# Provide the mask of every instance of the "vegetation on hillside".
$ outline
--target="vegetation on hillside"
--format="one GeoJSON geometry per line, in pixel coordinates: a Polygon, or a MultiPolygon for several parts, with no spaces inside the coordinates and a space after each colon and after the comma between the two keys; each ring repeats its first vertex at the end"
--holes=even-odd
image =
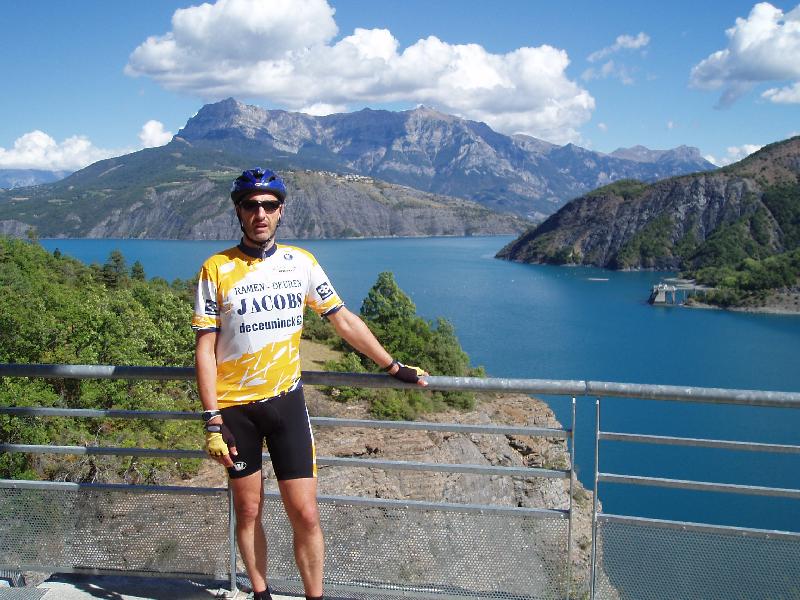
{"type": "MultiPolygon", "coordinates": [[[[484,376],[483,368],[471,368],[468,356],[461,347],[452,324],[441,317],[433,324],[418,316],[413,301],[399,288],[391,272],[382,272],[363,302],[360,313],[364,321],[393,357],[403,363],[418,366],[436,375],[467,376],[484,376]]],[[[368,402],[373,417],[387,419],[414,419],[421,413],[434,411],[445,407],[472,408],[475,402],[474,394],[465,392],[424,392],[417,390],[399,390],[347,388],[329,388],[328,391],[335,400],[344,401],[356,399],[368,402]]],[[[332,328],[310,312],[306,316],[304,333],[319,341],[323,341],[346,353],[341,360],[327,363],[326,370],[354,372],[379,372],[379,368],[368,358],[355,352],[335,335],[332,328]]]]}
{"type": "MultiPolygon", "coordinates": [[[[192,308],[180,291],[161,280],[145,281],[141,265],[129,271],[121,254],[115,251],[104,265],[86,266],[71,258],[51,255],[38,245],[0,237],[0,327],[0,362],[177,366],[193,365],[193,335],[188,325],[192,308]]],[[[198,402],[192,385],[188,382],[0,378],[0,404],[11,406],[140,410],[196,410],[198,402]]],[[[197,426],[185,421],[138,421],[105,419],[35,418],[0,415],[0,438],[9,443],[45,443],[59,445],[89,445],[166,448],[198,448],[197,426]]],[[[199,461],[172,461],[134,457],[122,459],[101,456],[69,457],[6,453],[0,455],[0,477],[43,478],[57,480],[86,481],[124,480],[135,483],[157,481],[194,472],[199,461]]]]}
{"type": "MultiPolygon", "coordinates": [[[[56,251],[52,255],[36,243],[0,237],[0,355],[0,362],[169,366],[193,366],[194,336],[190,328],[194,281],[148,279],[140,262],[129,268],[122,254],[114,250],[104,264],[87,266],[56,251]]],[[[0,377],[0,404],[5,406],[174,411],[197,411],[200,405],[193,381],[155,381],[44,379],[0,377]]],[[[398,287],[390,273],[382,273],[361,308],[364,318],[392,355],[402,362],[418,365],[436,374],[479,375],[458,343],[452,325],[440,318],[435,327],[416,315],[413,303],[398,287]]],[[[201,440],[197,421],[171,421],[71,418],[41,418],[0,415],[0,439],[7,443],[94,446],[201,449],[201,440]]],[[[0,453],[0,477],[79,481],[124,481],[132,483],[156,483],[194,474],[201,461],[102,456],[42,455],[23,453],[0,453]]],[[[413,391],[330,389],[339,401],[355,398],[368,401],[376,418],[412,418],[420,413],[447,406],[472,407],[475,398],[468,394],[413,391]]],[[[327,365],[327,369],[361,372],[378,369],[371,362],[343,345],[329,324],[307,310],[304,337],[325,342],[345,352],[341,360],[327,365]]]]}

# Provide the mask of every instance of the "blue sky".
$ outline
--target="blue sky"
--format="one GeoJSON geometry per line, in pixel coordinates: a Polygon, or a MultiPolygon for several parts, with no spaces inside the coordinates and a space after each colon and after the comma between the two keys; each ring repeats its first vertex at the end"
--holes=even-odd
{"type": "Polygon", "coordinates": [[[559,3],[530,0],[484,1],[462,0],[223,0],[207,4],[161,0],[155,2],[82,0],[23,2],[0,6],[0,65],[3,87],[0,97],[0,168],[76,169],[105,157],[165,143],[204,104],[229,96],[260,106],[325,114],[369,107],[402,110],[421,104],[486,123],[502,133],[522,132],[559,144],[570,142],[602,152],[640,144],[656,150],[690,144],[720,165],[741,158],[761,145],[800,134],[800,5],[795,2],[581,1],[559,3]]]}

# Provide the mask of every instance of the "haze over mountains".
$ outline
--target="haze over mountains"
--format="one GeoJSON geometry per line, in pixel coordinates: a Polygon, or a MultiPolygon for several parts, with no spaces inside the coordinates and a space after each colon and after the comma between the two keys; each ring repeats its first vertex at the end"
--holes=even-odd
{"type": "Polygon", "coordinates": [[[167,145],[95,163],[58,182],[0,191],[0,232],[18,235],[34,225],[42,237],[114,237],[204,239],[231,239],[238,231],[228,200],[228,184],[241,169],[256,165],[272,167],[291,181],[291,202],[282,233],[285,237],[338,237],[520,233],[529,225],[524,219],[543,218],[577,195],[623,177],[651,181],[676,174],[714,168],[694,148],[654,151],[639,146],[605,155],[570,144],[559,146],[525,135],[504,136],[485,125],[423,108],[400,112],[366,110],[322,117],[260,108],[229,99],[204,106],[167,145]]]}

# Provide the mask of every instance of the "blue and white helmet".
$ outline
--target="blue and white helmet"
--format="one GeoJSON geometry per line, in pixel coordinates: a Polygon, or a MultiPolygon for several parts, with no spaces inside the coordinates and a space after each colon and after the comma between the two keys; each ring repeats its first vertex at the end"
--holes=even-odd
{"type": "Polygon", "coordinates": [[[257,168],[246,170],[238,177],[234,181],[231,188],[231,198],[234,204],[238,204],[243,198],[252,193],[259,192],[264,192],[272,194],[282,203],[284,202],[287,194],[286,188],[284,183],[273,171],[257,168]]]}

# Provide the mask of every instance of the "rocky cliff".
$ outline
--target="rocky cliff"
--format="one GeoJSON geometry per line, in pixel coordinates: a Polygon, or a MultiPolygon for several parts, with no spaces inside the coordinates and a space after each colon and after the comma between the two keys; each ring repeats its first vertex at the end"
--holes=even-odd
{"type": "Polygon", "coordinates": [[[561,264],[583,264],[620,269],[631,268],[650,268],[670,270],[699,267],[713,264],[730,251],[727,246],[737,246],[745,257],[759,258],[793,249],[799,244],[798,219],[800,212],[800,136],[767,147],[741,162],[718,171],[674,178],[647,185],[637,181],[621,181],[591,192],[571,202],[534,229],[524,234],[499,252],[497,257],[522,262],[547,262],[561,264]]]}

